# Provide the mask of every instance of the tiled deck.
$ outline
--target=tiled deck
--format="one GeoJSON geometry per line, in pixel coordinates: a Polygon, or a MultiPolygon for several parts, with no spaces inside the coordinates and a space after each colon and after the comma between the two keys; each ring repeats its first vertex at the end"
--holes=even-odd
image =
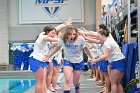
{"type": "MultiPolygon", "coordinates": [[[[80,84],[81,82],[80,87],[80,93],[100,93],[101,87],[100,87],[95,84],[97,83],[90,80],[86,80],[90,78],[87,76],[89,76],[88,72],[83,72],[82,77],[81,75],[80,84]]],[[[31,88],[24,93],[34,93],[34,87],[31,88]]],[[[72,83],[71,88],[71,93],[74,93],[74,87],[72,83]]],[[[63,93],[63,91],[55,91],[57,92],[53,92],[56,93],[63,93]]],[[[64,81],[64,77],[61,78],[62,82],[61,80],[62,84],[64,81]]]]}

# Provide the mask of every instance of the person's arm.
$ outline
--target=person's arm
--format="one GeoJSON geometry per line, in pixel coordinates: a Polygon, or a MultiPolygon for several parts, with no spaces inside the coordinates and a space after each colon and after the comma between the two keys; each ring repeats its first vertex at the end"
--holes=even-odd
{"type": "Polygon", "coordinates": [[[85,39],[87,42],[91,43],[95,43],[100,44],[100,40],[96,39],[92,39],[88,37],[83,34],[82,35],[85,39]]]}
{"type": "Polygon", "coordinates": [[[58,42],[52,42],[52,44],[51,48],[55,49],[54,48],[58,45],[58,42]]]}
{"type": "Polygon", "coordinates": [[[46,35],[45,37],[44,35],[44,40],[52,42],[58,42],[58,38],[53,37],[49,37],[46,35]]]}
{"type": "Polygon", "coordinates": [[[111,49],[110,48],[106,48],[104,51],[104,54],[98,58],[93,60],[92,61],[93,65],[94,64],[99,61],[106,59],[110,56],[110,51],[111,49]]]}
{"type": "Polygon", "coordinates": [[[97,32],[86,30],[79,29],[78,31],[80,34],[84,34],[84,35],[93,37],[97,37],[97,32]]]}
{"type": "Polygon", "coordinates": [[[53,55],[61,49],[61,46],[56,46],[56,47],[52,52],[48,54],[43,57],[44,60],[47,60],[53,55]]]}
{"type": "Polygon", "coordinates": [[[69,18],[63,23],[55,27],[56,31],[58,31],[58,32],[64,28],[68,26],[72,25],[72,18],[71,17],[69,18]]]}
{"type": "Polygon", "coordinates": [[[85,46],[84,49],[85,51],[92,60],[93,58],[93,57],[91,52],[88,47],[89,46],[85,46]]]}
{"type": "Polygon", "coordinates": [[[94,48],[93,47],[91,43],[90,43],[86,45],[88,46],[87,47],[90,49],[94,48]]]}
{"type": "Polygon", "coordinates": [[[100,44],[100,40],[95,39],[91,39],[90,38],[86,39],[87,42],[92,43],[100,44]]]}
{"type": "Polygon", "coordinates": [[[50,53],[47,55],[50,57],[60,50],[61,48],[61,46],[56,46],[54,50],[50,53]]]}

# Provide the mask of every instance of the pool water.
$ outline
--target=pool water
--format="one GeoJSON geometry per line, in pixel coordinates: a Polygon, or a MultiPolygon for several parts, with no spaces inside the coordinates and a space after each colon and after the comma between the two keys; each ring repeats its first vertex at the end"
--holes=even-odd
{"type": "Polygon", "coordinates": [[[11,77],[13,78],[3,78],[1,79],[0,77],[0,93],[23,93],[33,86],[35,85],[35,79],[33,78],[15,78],[11,77]]]}

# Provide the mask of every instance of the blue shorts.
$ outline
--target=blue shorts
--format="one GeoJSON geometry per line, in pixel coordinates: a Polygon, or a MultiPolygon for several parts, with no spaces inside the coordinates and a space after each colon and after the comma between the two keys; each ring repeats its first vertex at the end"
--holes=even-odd
{"type": "Polygon", "coordinates": [[[96,63],[92,65],[94,66],[92,67],[96,67],[96,63]]]}
{"type": "Polygon", "coordinates": [[[125,59],[121,59],[121,60],[111,62],[111,70],[115,69],[124,73],[126,70],[126,60],[125,59]]]}
{"type": "Polygon", "coordinates": [[[107,72],[108,72],[108,65],[111,64],[107,61],[109,60],[102,60],[100,66],[100,71],[104,73],[107,72]]]}
{"type": "Polygon", "coordinates": [[[57,62],[53,57],[52,64],[53,62],[53,67],[60,67],[60,64],[58,63],[57,62]]]}
{"type": "Polygon", "coordinates": [[[89,60],[87,63],[89,69],[93,68],[91,67],[96,67],[96,63],[94,64],[92,64],[89,60]]]}
{"type": "Polygon", "coordinates": [[[41,67],[44,68],[48,69],[49,62],[45,61],[47,62],[43,62],[36,59],[32,57],[29,57],[29,60],[28,60],[32,71],[35,72],[41,67]]]}
{"type": "Polygon", "coordinates": [[[64,60],[63,66],[69,66],[73,68],[75,70],[83,70],[84,68],[84,61],[82,61],[79,63],[71,63],[70,61],[64,60]]]}
{"type": "Polygon", "coordinates": [[[100,66],[101,62],[102,61],[99,61],[95,63],[95,67],[96,67],[100,66]]]}
{"type": "Polygon", "coordinates": [[[93,65],[89,60],[87,63],[88,68],[91,69],[93,65]]]}

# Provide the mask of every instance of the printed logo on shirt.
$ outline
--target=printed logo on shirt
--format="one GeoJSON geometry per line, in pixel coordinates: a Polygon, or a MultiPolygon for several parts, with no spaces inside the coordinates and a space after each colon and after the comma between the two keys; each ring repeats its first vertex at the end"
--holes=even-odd
{"type": "Polygon", "coordinates": [[[70,49],[74,49],[78,47],[78,45],[70,45],[66,44],[66,47],[70,49]]]}
{"type": "Polygon", "coordinates": [[[50,50],[51,48],[51,44],[47,44],[48,49],[50,50]]]}

